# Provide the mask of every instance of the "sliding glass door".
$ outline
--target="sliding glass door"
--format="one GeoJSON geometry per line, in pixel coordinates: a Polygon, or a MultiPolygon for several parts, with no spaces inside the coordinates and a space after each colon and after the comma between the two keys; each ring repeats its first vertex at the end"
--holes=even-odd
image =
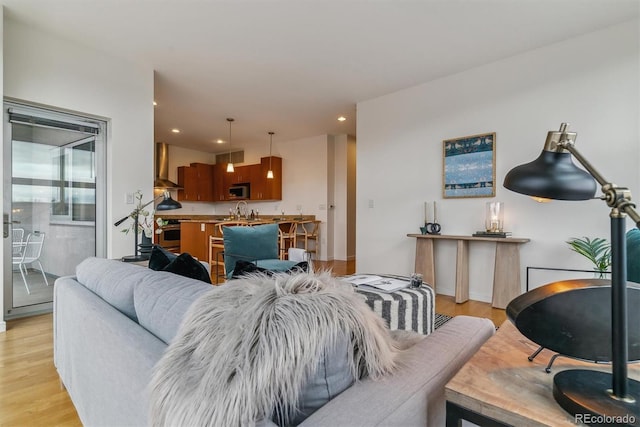
{"type": "Polygon", "coordinates": [[[57,277],[74,274],[75,266],[87,256],[104,255],[104,195],[105,123],[99,120],[5,101],[4,194],[4,285],[5,317],[9,318],[51,309],[54,282],[57,277]]]}

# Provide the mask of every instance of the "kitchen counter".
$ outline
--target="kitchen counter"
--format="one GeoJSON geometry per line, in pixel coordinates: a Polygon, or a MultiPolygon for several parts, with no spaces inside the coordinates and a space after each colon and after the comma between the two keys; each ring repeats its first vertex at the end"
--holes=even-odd
{"type": "MultiPolygon", "coordinates": [[[[221,215],[166,215],[162,214],[160,215],[156,215],[156,218],[161,218],[164,220],[176,219],[183,223],[187,222],[208,223],[218,223],[228,221],[234,221],[237,219],[221,215]]],[[[315,215],[305,215],[301,216],[297,215],[284,215],[286,216],[276,215],[272,216],[268,215],[261,215],[256,219],[248,219],[242,220],[248,223],[263,221],[271,221],[275,222],[292,221],[315,220],[315,215]]]]}

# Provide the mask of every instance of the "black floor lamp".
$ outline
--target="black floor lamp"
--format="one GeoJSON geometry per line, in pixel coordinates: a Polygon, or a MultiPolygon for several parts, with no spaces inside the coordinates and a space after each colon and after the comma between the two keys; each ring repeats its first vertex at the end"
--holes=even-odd
{"type": "Polygon", "coordinates": [[[135,225],[134,230],[134,255],[125,256],[120,259],[125,262],[133,262],[144,261],[148,259],[148,257],[139,253],[138,242],[139,222],[139,214],[143,209],[157,200],[162,197],[163,201],[158,204],[155,209],[160,211],[177,209],[183,207],[180,203],[172,199],[170,194],[168,191],[164,191],[162,195],[160,195],[143,205],[139,206],[128,215],[113,224],[117,227],[129,218],[133,219],[135,225]]]}
{"type": "Polygon", "coordinates": [[[549,131],[542,154],[532,162],[514,168],[505,176],[504,187],[519,193],[542,198],[564,200],[585,200],[594,198],[596,187],[595,179],[601,186],[604,200],[611,209],[611,337],[612,373],[581,369],[566,370],[554,375],[553,395],[560,406],[573,415],[588,414],[599,419],[619,420],[621,425],[636,425],[640,420],[640,382],[628,378],[628,334],[625,220],[627,214],[640,228],[640,216],[634,209],[629,189],[608,182],[575,148],[576,132],[567,132],[567,123],[562,123],[559,131],[549,131]],[[572,155],[583,165],[587,172],[575,166],[571,159],[572,155]]]}

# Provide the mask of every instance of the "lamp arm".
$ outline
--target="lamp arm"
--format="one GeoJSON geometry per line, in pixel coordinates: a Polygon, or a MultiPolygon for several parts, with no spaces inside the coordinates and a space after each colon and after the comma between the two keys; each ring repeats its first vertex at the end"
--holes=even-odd
{"type": "Polygon", "coordinates": [[[142,206],[139,207],[135,209],[129,214],[123,218],[114,223],[114,226],[118,226],[128,219],[130,217],[149,205],[154,202],[161,197],[163,197],[163,195],[159,195],[148,202],[142,206]]]}
{"type": "Polygon", "coordinates": [[[635,209],[635,204],[631,202],[631,193],[629,189],[625,187],[620,187],[606,180],[595,168],[575,147],[572,141],[566,140],[562,140],[558,145],[570,152],[578,161],[601,186],[604,194],[603,198],[609,207],[616,208],[621,212],[626,213],[634,222],[639,229],[640,227],[640,215],[635,209]]]}

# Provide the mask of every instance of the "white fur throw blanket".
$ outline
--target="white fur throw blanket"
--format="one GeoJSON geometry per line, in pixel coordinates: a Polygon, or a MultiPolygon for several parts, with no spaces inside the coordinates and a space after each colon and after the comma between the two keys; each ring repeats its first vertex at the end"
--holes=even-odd
{"type": "Polygon", "coordinates": [[[324,272],[317,274],[276,275],[272,277],[257,275],[231,281],[204,294],[190,307],[177,335],[157,365],[151,384],[150,420],[153,426],[250,426],[264,419],[270,419],[276,409],[286,417],[294,414],[300,391],[307,377],[312,374],[325,347],[342,332],[352,339],[349,353],[350,367],[356,379],[363,370],[375,379],[396,369],[396,356],[404,345],[392,339],[383,320],[368,307],[361,296],[353,291],[352,287],[324,272]]]}

